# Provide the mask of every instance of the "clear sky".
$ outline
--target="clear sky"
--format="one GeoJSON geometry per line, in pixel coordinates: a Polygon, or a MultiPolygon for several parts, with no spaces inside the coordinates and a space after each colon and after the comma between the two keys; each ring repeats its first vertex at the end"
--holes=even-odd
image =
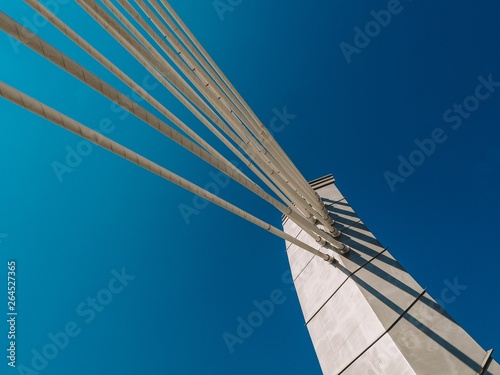
{"type": "MultiPolygon", "coordinates": [[[[355,3],[344,0],[332,2],[171,0],[174,7],[265,124],[270,125],[277,112],[291,116],[273,130],[276,138],[309,181],[332,172],[353,208],[384,245],[485,349],[500,348],[500,284],[499,263],[500,113],[500,4],[493,0],[478,2],[378,1],[355,3]],[[459,286],[451,299],[445,290],[450,283],[459,286]]],[[[289,283],[284,242],[211,204],[186,219],[180,212],[181,205],[194,206],[193,195],[97,147],[86,148],[79,138],[1,99],[0,151],[0,268],[5,281],[8,261],[17,261],[16,370],[9,368],[3,355],[1,374],[321,374],[295,293],[289,283]],[[283,293],[273,312],[231,352],[223,339],[225,333],[236,335],[238,325],[257,309],[256,305],[274,294],[283,293]],[[72,170],[57,174],[53,163],[63,163],[72,170]],[[44,352],[50,358],[45,362],[36,354],[44,352]]],[[[214,182],[213,169],[159,135],[29,49],[0,34],[0,79],[91,127],[203,186],[214,182]]],[[[66,0],[49,0],[58,15],[193,126],[199,126],[135,61],[76,5],[66,0]]],[[[41,19],[20,0],[1,3],[0,9],[129,95],[131,91],[41,19]]],[[[280,214],[232,181],[217,193],[279,227],[280,214]]],[[[7,348],[8,322],[2,323],[0,343],[7,348]]],[[[5,284],[1,303],[4,322],[8,296],[5,284]]]]}

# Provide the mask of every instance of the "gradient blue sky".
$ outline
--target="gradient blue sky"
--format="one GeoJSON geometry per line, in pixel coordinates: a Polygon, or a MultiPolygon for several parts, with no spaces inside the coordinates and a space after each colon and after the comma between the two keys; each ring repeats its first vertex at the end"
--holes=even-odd
{"type": "MultiPolygon", "coordinates": [[[[499,214],[500,210],[500,90],[493,92],[455,131],[442,117],[447,110],[475,93],[479,75],[500,82],[500,6],[499,2],[401,1],[401,11],[348,63],[338,45],[342,42],[353,44],[355,26],[362,28],[374,18],[369,12],[387,9],[387,1],[353,3],[346,1],[320,2],[244,0],[220,19],[211,0],[170,1],[174,7],[265,124],[283,107],[297,116],[275,136],[308,180],[333,173],[341,190],[370,229],[392,253],[436,299],[453,280],[467,287],[445,308],[485,349],[500,348],[499,214]],[[397,171],[399,154],[406,158],[416,149],[415,140],[429,138],[435,128],[442,128],[448,138],[392,193],[383,174],[397,171]]],[[[61,331],[73,320],[82,331],[39,374],[320,374],[319,369],[295,293],[286,282],[288,265],[282,241],[210,204],[187,224],[179,212],[179,204],[192,205],[193,195],[95,146],[60,183],[50,165],[64,161],[69,148],[76,149],[79,138],[1,99],[0,104],[0,264],[6,275],[8,259],[18,261],[17,365],[31,366],[32,350],[41,351],[50,340],[47,334],[61,331]],[[255,308],[252,301],[268,299],[274,289],[284,292],[285,302],[231,354],[222,339],[223,332],[235,333],[238,317],[246,318],[255,308]],[[76,309],[90,297],[96,296],[122,268],[136,278],[87,324],[76,309]]],[[[203,186],[210,182],[213,169],[116,108],[105,99],[25,47],[13,45],[3,33],[0,37],[1,79],[95,129],[104,118],[112,121],[111,137],[203,186]]],[[[60,6],[57,14],[139,82],[147,73],[73,2],[60,6]]],[[[49,25],[38,27],[37,33],[127,94],[129,90],[49,25]]],[[[280,214],[232,181],[219,195],[280,226],[280,214]]],[[[2,3],[0,9],[20,22],[35,22],[33,11],[20,0],[2,3]]],[[[191,124],[194,120],[174,102],[166,91],[158,87],[150,91],[191,124]]],[[[2,359],[2,373],[15,374],[2,359]]],[[[1,336],[2,350],[8,339],[1,336]]]]}

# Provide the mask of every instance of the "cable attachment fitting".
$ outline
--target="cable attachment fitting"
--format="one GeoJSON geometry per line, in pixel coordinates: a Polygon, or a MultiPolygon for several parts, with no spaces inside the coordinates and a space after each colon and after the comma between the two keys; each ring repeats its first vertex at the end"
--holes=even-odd
{"type": "Polygon", "coordinates": [[[351,249],[348,245],[344,244],[342,244],[342,247],[338,249],[341,254],[347,254],[351,249]]]}
{"type": "Polygon", "coordinates": [[[337,261],[333,256],[329,255],[327,255],[328,257],[329,258],[325,259],[325,261],[331,264],[336,264],[337,262],[337,261]]]}
{"type": "Polygon", "coordinates": [[[321,246],[323,247],[324,246],[327,244],[326,240],[319,236],[316,237],[316,242],[321,246]]]}
{"type": "Polygon", "coordinates": [[[337,228],[333,227],[332,227],[333,229],[334,230],[329,233],[335,238],[339,237],[341,234],[341,233],[337,228]]]}

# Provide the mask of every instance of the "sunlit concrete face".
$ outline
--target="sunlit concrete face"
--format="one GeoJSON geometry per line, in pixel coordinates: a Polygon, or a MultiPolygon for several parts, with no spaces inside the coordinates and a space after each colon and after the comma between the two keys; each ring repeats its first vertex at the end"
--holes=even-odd
{"type": "MultiPolygon", "coordinates": [[[[488,362],[489,354],[478,345],[423,289],[383,247],[366,227],[336,187],[330,174],[310,183],[322,198],[336,226],[342,233],[339,239],[351,247],[351,251],[345,256],[340,256],[325,247],[321,250],[334,256],[338,262],[332,265],[290,243],[286,243],[291,271],[306,323],[322,369],[325,374],[380,374],[403,375],[417,374],[448,375],[483,374],[500,375],[500,368],[495,361],[488,362]]],[[[285,219],[283,224],[285,232],[318,249],[318,244],[290,220],[285,219]]]]}

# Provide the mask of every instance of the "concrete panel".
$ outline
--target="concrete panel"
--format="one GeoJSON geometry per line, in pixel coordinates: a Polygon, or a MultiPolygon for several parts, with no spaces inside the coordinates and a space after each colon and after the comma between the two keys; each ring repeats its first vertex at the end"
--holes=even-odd
{"type": "Polygon", "coordinates": [[[326,367],[322,367],[324,373],[337,373],[362,352],[362,348],[371,343],[384,332],[382,325],[377,322],[377,318],[366,301],[359,292],[358,286],[349,279],[342,287],[342,292],[335,293],[309,322],[308,327],[313,342],[321,342],[327,347],[317,346],[318,357],[327,358],[329,362],[326,367]]]}
{"type": "Polygon", "coordinates": [[[476,374],[481,372],[481,364],[485,356],[485,351],[426,293],[389,332],[391,336],[409,362],[418,374],[437,374],[457,375],[476,374]]]}
{"type": "Polygon", "coordinates": [[[423,292],[423,288],[409,275],[391,255],[388,251],[386,251],[366,265],[352,276],[353,280],[359,285],[360,289],[372,308],[379,317],[381,322],[387,330],[419,296],[423,292]]]}
{"type": "MultiPolygon", "coordinates": [[[[291,267],[293,279],[295,280],[299,274],[300,274],[313,258],[317,258],[317,257],[305,250],[295,245],[291,245],[287,250],[287,253],[291,267]]],[[[315,248],[320,248],[319,244],[303,230],[297,237],[297,239],[315,248]]],[[[328,263],[322,261],[326,264],[328,263]]]]}
{"type": "Polygon", "coordinates": [[[392,340],[390,336],[386,334],[369,349],[356,361],[343,372],[343,374],[348,375],[373,374],[374,375],[386,374],[411,375],[416,375],[416,374],[392,340]]]}
{"type": "MultiPolygon", "coordinates": [[[[300,227],[291,220],[287,218],[284,223],[283,227],[285,232],[295,238],[302,230],[300,227]]],[[[287,241],[287,247],[289,243],[287,241]]]]}
{"type": "Polygon", "coordinates": [[[384,329],[378,320],[377,316],[372,312],[368,312],[363,318],[360,323],[348,338],[339,350],[339,364],[341,369],[345,368],[350,363],[360,355],[367,348],[375,342],[380,336],[384,334],[384,329]]]}
{"type": "Polygon", "coordinates": [[[314,257],[310,263],[305,268],[295,281],[296,290],[300,300],[306,322],[321,308],[323,304],[327,302],[346,279],[347,277],[343,272],[318,257],[314,257]]]}
{"type": "Polygon", "coordinates": [[[325,333],[325,327],[320,318],[311,320],[308,326],[308,330],[323,373],[326,374],[338,374],[339,368],[336,351],[334,350],[328,337],[325,333]]]}

